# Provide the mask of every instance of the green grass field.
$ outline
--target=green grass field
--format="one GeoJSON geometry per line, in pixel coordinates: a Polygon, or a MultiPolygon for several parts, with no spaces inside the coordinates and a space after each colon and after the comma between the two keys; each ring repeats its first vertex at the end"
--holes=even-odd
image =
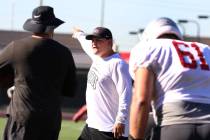
{"type": "MultiPolygon", "coordinates": [[[[81,131],[82,130],[85,123],[84,121],[76,123],[75,123],[72,121],[67,120],[63,120],[62,122],[62,126],[59,138],[59,140],[77,140],[78,136],[80,135],[81,131]]],[[[4,128],[6,121],[6,119],[4,118],[0,118],[0,138],[1,140],[4,128]]]]}

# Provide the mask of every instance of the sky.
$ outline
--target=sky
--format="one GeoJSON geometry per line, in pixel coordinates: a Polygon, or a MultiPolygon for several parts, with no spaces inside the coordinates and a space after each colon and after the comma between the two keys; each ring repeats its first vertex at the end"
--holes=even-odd
{"type": "MultiPolygon", "coordinates": [[[[63,33],[71,33],[74,26],[78,27],[87,33],[91,33],[95,27],[100,26],[104,26],[108,28],[112,31],[115,42],[119,47],[119,51],[129,51],[139,40],[138,35],[134,35],[128,34],[132,31],[139,31],[139,29],[145,28],[148,23],[153,20],[160,17],[168,17],[172,19],[176,22],[180,19],[185,19],[190,22],[183,24],[179,24],[180,30],[187,35],[193,36],[197,36],[199,31],[200,36],[210,37],[210,10],[209,6],[210,2],[209,0],[42,0],[42,4],[50,6],[54,8],[55,16],[65,21],[65,23],[57,28],[54,32],[63,33]],[[199,19],[197,15],[204,15],[209,16],[209,18],[205,19],[199,19]]],[[[32,10],[36,7],[40,5],[41,0],[1,0],[0,11],[0,30],[14,30],[23,31],[22,26],[26,19],[31,18],[32,10]]]]}

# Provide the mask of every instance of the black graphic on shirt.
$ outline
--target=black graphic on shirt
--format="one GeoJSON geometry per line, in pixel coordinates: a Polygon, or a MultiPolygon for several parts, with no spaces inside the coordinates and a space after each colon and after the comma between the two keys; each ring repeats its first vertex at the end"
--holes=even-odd
{"type": "Polygon", "coordinates": [[[98,81],[98,77],[95,72],[96,71],[90,70],[88,74],[88,76],[87,80],[88,78],[87,82],[91,85],[93,89],[96,89],[96,85],[98,81]]]}

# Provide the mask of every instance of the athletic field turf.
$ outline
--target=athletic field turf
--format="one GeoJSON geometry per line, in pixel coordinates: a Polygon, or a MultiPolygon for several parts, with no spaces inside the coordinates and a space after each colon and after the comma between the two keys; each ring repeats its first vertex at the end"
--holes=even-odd
{"type": "MultiPolygon", "coordinates": [[[[67,120],[63,120],[62,122],[62,126],[59,138],[59,140],[77,140],[78,137],[81,131],[82,130],[85,123],[84,121],[83,121],[76,123],[72,122],[74,121],[67,120]]],[[[6,121],[6,119],[4,118],[0,118],[0,139],[2,139],[2,135],[6,121]]]]}

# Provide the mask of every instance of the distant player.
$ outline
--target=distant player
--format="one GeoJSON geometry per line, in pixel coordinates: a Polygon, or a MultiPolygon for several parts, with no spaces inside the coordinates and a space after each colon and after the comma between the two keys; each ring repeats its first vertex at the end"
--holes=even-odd
{"type": "Polygon", "coordinates": [[[79,120],[83,119],[83,118],[87,113],[87,108],[86,104],[84,105],[80,108],[79,109],[73,116],[72,119],[74,122],[78,122],[79,120]]]}

